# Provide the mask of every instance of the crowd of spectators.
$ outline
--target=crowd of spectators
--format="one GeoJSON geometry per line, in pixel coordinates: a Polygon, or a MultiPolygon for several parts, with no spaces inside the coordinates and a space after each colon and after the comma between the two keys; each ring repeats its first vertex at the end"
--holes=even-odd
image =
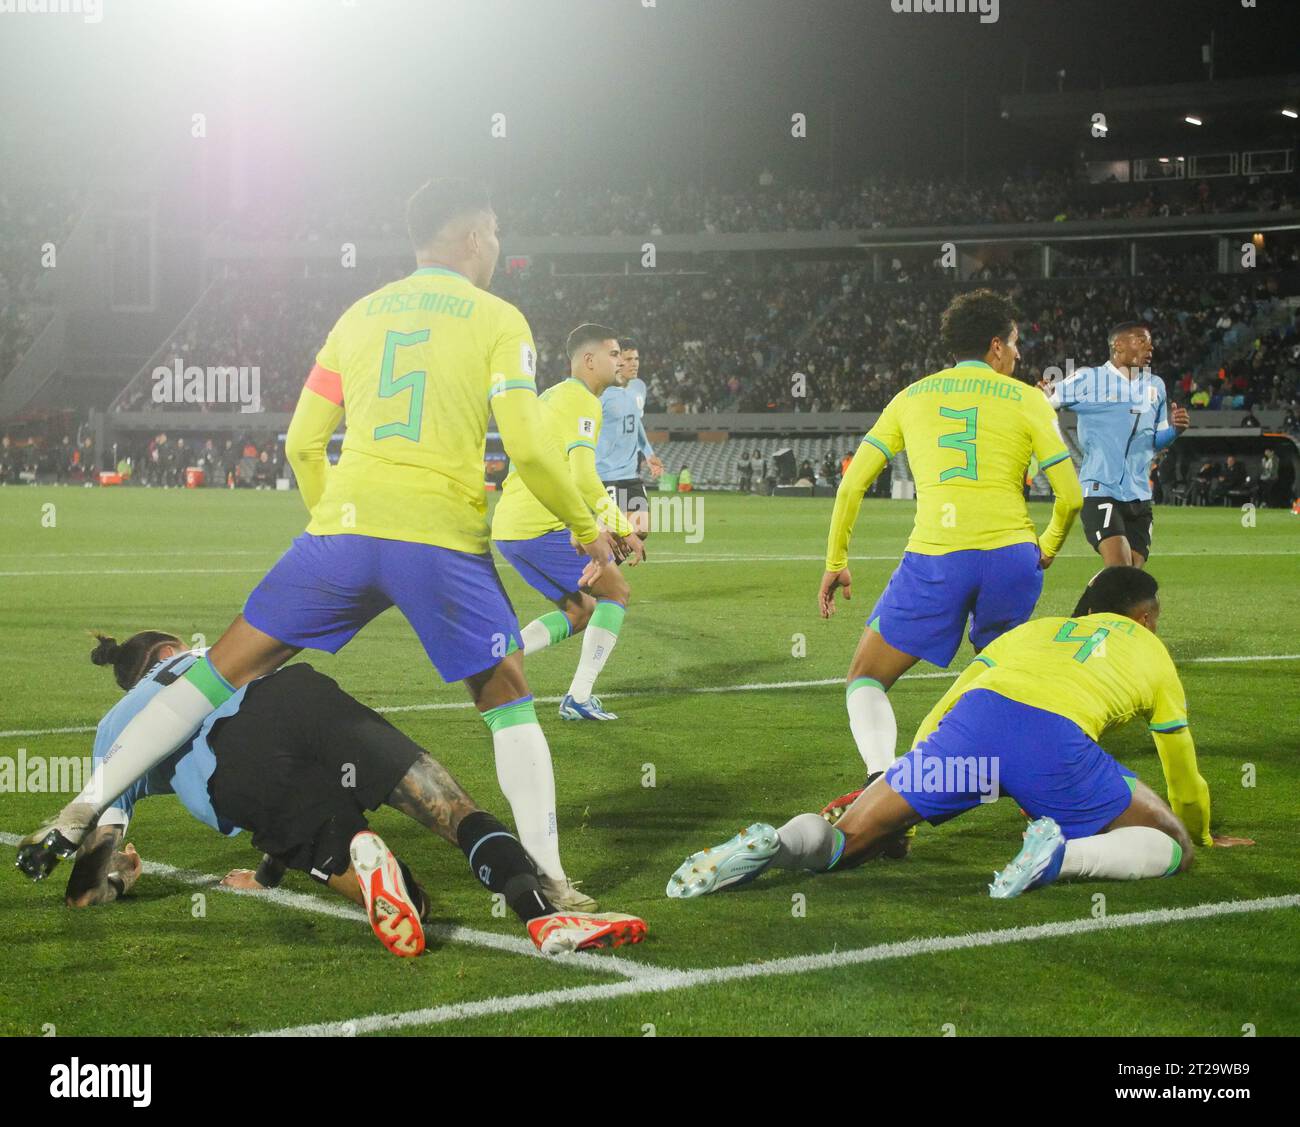
{"type": "Polygon", "coordinates": [[[0,183],[0,383],[5,378],[52,315],[52,306],[47,295],[42,294],[40,284],[47,271],[42,262],[45,243],[54,244],[55,254],[81,212],[82,200],[78,191],[41,185],[21,185],[15,182],[0,183]]]}
{"type": "MultiPolygon", "coordinates": [[[[639,344],[651,411],[692,413],[723,410],[871,411],[880,409],[900,386],[947,363],[939,337],[939,317],[959,283],[918,279],[907,285],[873,281],[870,267],[859,262],[789,261],[729,265],[722,259],[710,273],[579,276],[499,274],[493,289],[525,312],[538,347],[541,386],[567,373],[563,342],[576,321],[608,323],[639,344]]],[[[1251,326],[1260,310],[1274,308],[1276,278],[1257,274],[1134,279],[1106,278],[1001,283],[1021,310],[1021,375],[1036,380],[1048,367],[1086,366],[1106,359],[1106,330],[1119,321],[1138,319],[1153,325],[1156,372],[1192,406],[1269,407],[1289,405],[1299,394],[1295,329],[1261,335],[1245,359],[1222,360],[1249,345],[1251,326]]],[[[218,282],[156,359],[158,363],[257,367],[263,408],[275,412],[292,410],[317,351],[338,314],[365,289],[360,278],[350,288],[334,282],[244,278],[218,282]]],[[[146,371],[118,398],[118,411],[153,408],[151,372],[146,371]]],[[[185,405],[191,411],[233,411],[231,404],[185,405]]]]}
{"type": "Polygon", "coordinates": [[[86,424],[78,425],[71,412],[61,411],[19,423],[0,435],[0,485],[17,485],[32,482],[70,484],[98,482],[100,473],[117,474],[122,483],[155,487],[183,487],[190,484],[187,475],[193,468],[202,471],[202,484],[209,487],[276,488],[276,480],[288,474],[283,445],[274,432],[229,433],[125,434],[99,452],[86,424]]]}
{"type": "Polygon", "coordinates": [[[202,472],[201,484],[205,487],[258,488],[271,489],[276,487],[276,479],[287,475],[283,447],[274,434],[198,436],[192,434],[171,436],[161,431],[155,435],[119,441],[106,459],[123,478],[123,483],[155,487],[183,487],[190,484],[189,471],[196,469],[202,472]]]}
{"type": "MultiPolygon", "coordinates": [[[[1154,370],[1172,387],[1210,378],[1203,365],[1214,346],[1240,340],[1259,311],[1274,304],[1268,282],[1235,278],[1184,281],[1023,283],[1008,290],[1020,310],[1020,376],[1036,381],[1047,368],[1083,367],[1106,360],[1108,327],[1123,320],[1142,320],[1152,325],[1155,344],[1154,370]]],[[[880,410],[900,387],[948,363],[940,341],[939,318],[954,289],[950,286],[880,287],[859,274],[843,281],[843,293],[822,312],[813,330],[800,337],[776,366],[769,367],[748,384],[740,406],[752,410],[867,411],[880,410]]],[[[1290,338],[1271,343],[1260,349],[1257,363],[1233,366],[1243,381],[1239,406],[1283,406],[1300,396],[1294,366],[1274,362],[1290,355],[1290,338]]]]}
{"type": "MultiPolygon", "coordinates": [[[[1300,187],[1293,176],[1260,177],[1255,180],[1173,180],[1125,185],[1092,185],[1060,170],[975,181],[874,177],[827,189],[778,184],[770,173],[761,173],[755,186],[744,190],[648,185],[632,189],[596,185],[543,188],[531,182],[526,197],[499,193],[495,205],[507,233],[535,236],[650,236],[697,233],[735,233],[1066,221],[1295,209],[1300,200],[1300,187]]],[[[403,199],[399,194],[341,193],[333,197],[290,206],[262,204],[231,216],[221,230],[232,238],[352,241],[363,237],[402,238],[403,199]]]]}

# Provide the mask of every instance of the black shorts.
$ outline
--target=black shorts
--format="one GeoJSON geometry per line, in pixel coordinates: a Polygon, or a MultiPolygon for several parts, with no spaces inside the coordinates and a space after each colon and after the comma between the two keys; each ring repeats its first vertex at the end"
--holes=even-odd
{"type": "Polygon", "coordinates": [[[648,499],[643,482],[638,478],[616,481],[602,482],[612,502],[623,512],[648,512],[648,499]]]}
{"type": "Polygon", "coordinates": [[[295,664],[251,685],[238,712],[215,723],[209,741],[218,764],[207,785],[213,807],[220,817],[251,832],[253,846],[290,867],[324,881],[349,869],[351,837],[369,826],[364,813],[383,804],[423,750],[383,718],[342,691],[334,681],[306,664],[295,664]]]}
{"type": "Polygon", "coordinates": [[[1097,551],[1102,541],[1113,536],[1123,536],[1128,542],[1132,551],[1139,553],[1146,559],[1150,558],[1153,522],[1151,501],[1119,501],[1106,497],[1086,497],[1083,504],[1082,522],[1089,543],[1097,551]]]}

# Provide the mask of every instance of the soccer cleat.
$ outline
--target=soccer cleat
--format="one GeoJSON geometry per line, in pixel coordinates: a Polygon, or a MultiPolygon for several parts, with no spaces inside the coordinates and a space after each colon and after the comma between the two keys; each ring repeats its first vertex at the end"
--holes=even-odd
{"type": "Polygon", "coordinates": [[[752,881],[769,867],[781,846],[777,832],[770,824],[756,823],[742,830],[734,837],[721,845],[692,854],[672,875],[666,888],[668,898],[689,899],[752,881]]]}
{"type": "Polygon", "coordinates": [[[630,915],[615,913],[599,915],[583,912],[558,912],[528,921],[527,925],[530,936],[544,955],[552,955],[573,951],[622,946],[642,942],[646,932],[646,925],[640,918],[630,915]]]}
{"type": "Polygon", "coordinates": [[[379,836],[371,831],[363,829],[353,837],[350,848],[352,863],[361,886],[368,918],[376,935],[388,950],[399,957],[413,957],[422,954],[426,945],[420,918],[420,906],[409,892],[398,861],[379,836]]]}
{"type": "Polygon", "coordinates": [[[578,890],[575,883],[567,878],[557,879],[541,875],[539,881],[543,894],[555,907],[571,912],[586,913],[594,912],[598,905],[594,899],[578,890]]]}
{"type": "Polygon", "coordinates": [[[864,791],[865,785],[833,799],[823,807],[820,813],[823,818],[832,825],[842,817],[864,791]]]}
{"type": "Polygon", "coordinates": [[[559,714],[562,719],[569,720],[594,720],[603,721],[618,720],[617,715],[603,709],[600,699],[594,695],[582,702],[577,702],[571,694],[566,694],[559,707],[559,714]]]}
{"type": "MultiPolygon", "coordinates": [[[[831,826],[836,824],[866,789],[885,773],[873,772],[868,775],[862,787],[831,800],[819,813],[831,826]]],[[[879,855],[891,860],[904,860],[910,855],[911,843],[915,835],[915,825],[887,840],[880,848],[879,855]]]]}
{"type": "Polygon", "coordinates": [[[33,881],[45,879],[54,869],[59,860],[72,856],[98,818],[98,813],[91,804],[74,802],[69,804],[52,820],[19,841],[16,865],[23,874],[33,881]]]}
{"type": "Polygon", "coordinates": [[[1024,843],[1018,855],[1001,873],[996,873],[989,889],[990,898],[1007,899],[1055,881],[1059,875],[1067,842],[1058,825],[1049,817],[1043,817],[1031,823],[1024,834],[1024,843]]]}
{"type": "Polygon", "coordinates": [[[862,793],[878,778],[885,772],[877,771],[868,774],[862,786],[832,800],[824,806],[820,812],[824,819],[833,824],[848,810],[862,793]]]}

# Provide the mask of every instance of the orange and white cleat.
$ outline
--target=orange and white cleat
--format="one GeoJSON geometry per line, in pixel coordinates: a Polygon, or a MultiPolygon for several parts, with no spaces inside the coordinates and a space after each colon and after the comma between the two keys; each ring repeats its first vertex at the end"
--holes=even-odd
{"type": "Polygon", "coordinates": [[[351,859],[362,889],[368,918],[375,934],[388,950],[399,957],[419,956],[425,949],[425,938],[420,919],[420,908],[408,889],[397,859],[379,836],[372,831],[364,830],[355,834],[350,847],[351,859]]]}
{"type": "Polygon", "coordinates": [[[827,821],[833,824],[841,818],[865,790],[864,786],[833,799],[824,806],[820,812],[821,816],[827,821]]]}
{"type": "Polygon", "coordinates": [[[616,913],[558,912],[530,920],[527,925],[531,938],[543,954],[551,955],[580,950],[594,949],[640,943],[646,935],[646,924],[640,917],[616,913]]]}

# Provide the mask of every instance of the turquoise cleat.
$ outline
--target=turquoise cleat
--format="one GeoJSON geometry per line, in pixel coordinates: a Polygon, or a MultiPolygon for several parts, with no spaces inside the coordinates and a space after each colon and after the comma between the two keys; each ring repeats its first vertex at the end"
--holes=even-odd
{"type": "Polygon", "coordinates": [[[1024,834],[1024,845],[1014,860],[1000,873],[995,873],[994,880],[989,887],[990,898],[1008,899],[1055,881],[1059,875],[1065,851],[1066,840],[1055,820],[1044,816],[1031,823],[1024,834]]]}
{"type": "Polygon", "coordinates": [[[669,898],[689,899],[752,881],[769,867],[781,846],[777,832],[770,824],[756,823],[749,826],[724,844],[692,854],[675,872],[668,882],[666,894],[669,898]]]}

